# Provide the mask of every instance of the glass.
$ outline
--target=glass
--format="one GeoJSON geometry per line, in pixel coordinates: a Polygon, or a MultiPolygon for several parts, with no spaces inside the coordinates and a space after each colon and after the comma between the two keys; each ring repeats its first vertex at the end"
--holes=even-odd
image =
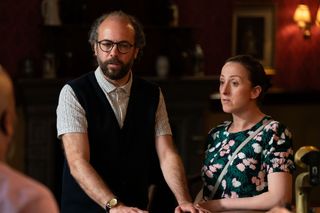
{"type": "Polygon", "coordinates": [[[120,53],[125,54],[129,52],[133,46],[133,45],[126,41],[114,42],[110,40],[100,40],[102,41],[97,41],[98,45],[99,44],[100,49],[104,52],[110,52],[113,48],[115,44],[117,47],[117,49],[120,53]]]}

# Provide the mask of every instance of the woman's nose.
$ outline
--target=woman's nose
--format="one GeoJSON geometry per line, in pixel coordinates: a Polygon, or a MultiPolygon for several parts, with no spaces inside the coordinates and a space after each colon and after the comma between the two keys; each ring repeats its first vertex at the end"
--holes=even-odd
{"type": "Polygon", "coordinates": [[[220,85],[220,93],[225,94],[227,94],[229,91],[229,85],[226,83],[222,84],[224,85],[220,85]]]}

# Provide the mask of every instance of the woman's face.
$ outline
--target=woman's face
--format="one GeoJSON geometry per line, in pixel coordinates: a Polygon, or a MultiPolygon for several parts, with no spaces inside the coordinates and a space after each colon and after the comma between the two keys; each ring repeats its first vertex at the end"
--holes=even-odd
{"type": "Polygon", "coordinates": [[[259,95],[261,91],[261,86],[252,87],[252,84],[249,79],[249,71],[241,64],[237,62],[227,62],[223,67],[221,71],[220,78],[220,85],[219,89],[223,111],[227,113],[239,113],[247,111],[253,104],[256,106],[256,99],[259,95]]]}

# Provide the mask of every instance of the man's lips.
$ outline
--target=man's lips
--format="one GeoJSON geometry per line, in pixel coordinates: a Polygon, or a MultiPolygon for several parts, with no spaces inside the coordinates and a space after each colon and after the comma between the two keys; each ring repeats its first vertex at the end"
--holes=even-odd
{"type": "Polygon", "coordinates": [[[121,66],[121,64],[119,63],[110,63],[109,62],[108,67],[112,67],[116,68],[121,66]]]}

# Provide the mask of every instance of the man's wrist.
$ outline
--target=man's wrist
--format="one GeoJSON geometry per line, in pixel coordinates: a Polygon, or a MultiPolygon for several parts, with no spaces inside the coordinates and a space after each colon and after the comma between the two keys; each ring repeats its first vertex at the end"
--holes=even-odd
{"type": "Polygon", "coordinates": [[[177,203],[180,205],[183,205],[189,203],[193,203],[191,201],[185,200],[177,203]]]}
{"type": "Polygon", "coordinates": [[[111,208],[112,208],[116,207],[119,203],[119,201],[117,197],[114,197],[108,201],[105,206],[105,209],[107,213],[109,213],[111,208]]]}

